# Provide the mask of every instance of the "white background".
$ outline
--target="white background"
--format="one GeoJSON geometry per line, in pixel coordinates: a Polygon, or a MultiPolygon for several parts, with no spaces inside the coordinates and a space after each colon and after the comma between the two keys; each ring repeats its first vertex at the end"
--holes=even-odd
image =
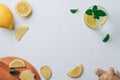
{"type": "MultiPolygon", "coordinates": [[[[15,23],[15,28],[16,28],[20,26],[25,25],[29,26],[29,31],[25,34],[20,42],[17,41],[15,37],[15,30],[11,31],[4,29],[0,28],[0,57],[13,56],[21,57],[22,58],[30,62],[38,71],[39,73],[39,68],[44,65],[47,65],[51,67],[53,74],[51,80],[97,80],[97,78],[95,74],[94,75],[94,70],[99,67],[106,70],[111,66],[117,69],[118,70],[120,70],[120,16],[119,18],[120,12],[120,0],[29,0],[30,5],[31,4],[33,12],[31,16],[32,17],[30,17],[26,19],[19,17],[16,13],[14,8],[15,4],[20,0],[0,0],[0,3],[2,3],[6,4],[10,8],[14,15],[15,23]],[[108,12],[109,14],[109,19],[108,24],[106,24],[104,28],[100,30],[92,30],[87,27],[84,23],[84,13],[87,8],[95,4],[103,6],[108,12]],[[80,65],[78,64],[83,64],[84,66],[84,70],[83,74],[80,78],[74,79],[67,76],[66,74],[69,70],[75,66],[80,65]],[[111,37],[109,41],[110,42],[104,43],[102,41],[102,40],[107,33],[109,33],[111,37]],[[70,13],[70,8],[75,8],[79,9],[79,12],[75,14],[70,13]]],[[[42,76],[41,75],[42,80],[44,80],[42,76]]]]}

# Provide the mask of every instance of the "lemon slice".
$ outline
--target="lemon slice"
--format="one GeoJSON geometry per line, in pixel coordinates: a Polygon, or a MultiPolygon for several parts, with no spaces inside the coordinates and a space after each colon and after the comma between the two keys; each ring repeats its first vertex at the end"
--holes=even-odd
{"type": "Polygon", "coordinates": [[[45,79],[50,79],[52,74],[52,72],[50,68],[51,67],[46,66],[44,66],[40,68],[40,72],[45,79]]]}
{"type": "Polygon", "coordinates": [[[20,41],[23,36],[27,31],[29,28],[28,26],[21,26],[17,28],[15,34],[17,40],[20,41]]]}
{"type": "MultiPolygon", "coordinates": [[[[84,17],[85,24],[89,27],[95,29],[99,27],[97,24],[96,20],[94,19],[94,15],[89,15],[85,14],[84,17]]],[[[106,23],[107,19],[107,16],[103,17],[100,17],[99,21],[100,23],[99,22],[100,26],[102,26],[106,23]]]]}
{"type": "Polygon", "coordinates": [[[25,65],[23,61],[19,59],[16,59],[14,60],[10,63],[9,68],[18,68],[25,67],[25,65]]]}
{"type": "Polygon", "coordinates": [[[20,80],[35,80],[35,74],[30,71],[32,70],[25,70],[21,72],[20,77],[19,75],[20,80]]]}
{"type": "Polygon", "coordinates": [[[15,9],[17,14],[22,17],[26,17],[30,16],[30,15],[32,11],[30,4],[25,0],[21,0],[16,4],[15,9]]]}
{"type": "Polygon", "coordinates": [[[82,74],[83,70],[83,65],[81,64],[78,66],[77,66],[73,69],[68,72],[67,75],[73,78],[77,78],[78,77],[82,74]]]}

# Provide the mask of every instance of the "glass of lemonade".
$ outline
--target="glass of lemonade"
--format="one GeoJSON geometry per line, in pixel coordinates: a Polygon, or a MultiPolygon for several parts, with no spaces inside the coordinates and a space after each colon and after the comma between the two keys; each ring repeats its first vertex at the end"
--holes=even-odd
{"type": "Polygon", "coordinates": [[[89,28],[98,30],[99,29],[100,29],[107,23],[108,19],[108,13],[103,7],[98,5],[95,5],[87,9],[84,15],[84,19],[85,23],[89,28]]]}

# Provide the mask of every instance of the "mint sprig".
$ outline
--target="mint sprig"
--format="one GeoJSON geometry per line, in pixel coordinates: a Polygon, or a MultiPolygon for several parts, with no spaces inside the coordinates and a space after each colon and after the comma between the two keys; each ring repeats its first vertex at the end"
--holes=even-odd
{"type": "Polygon", "coordinates": [[[94,19],[100,19],[98,18],[108,15],[104,12],[106,11],[100,10],[98,10],[98,8],[95,4],[92,9],[88,9],[86,12],[87,15],[94,15],[94,19]]]}
{"type": "Polygon", "coordinates": [[[96,5],[94,6],[93,7],[93,11],[97,11],[98,9],[96,5]]]}

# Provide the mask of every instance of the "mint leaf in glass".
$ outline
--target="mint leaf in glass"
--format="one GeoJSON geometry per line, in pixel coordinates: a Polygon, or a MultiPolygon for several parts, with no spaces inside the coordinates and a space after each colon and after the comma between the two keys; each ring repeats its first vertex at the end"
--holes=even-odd
{"type": "Polygon", "coordinates": [[[74,14],[79,10],[77,9],[70,9],[70,12],[74,14]]]}
{"type": "Polygon", "coordinates": [[[94,19],[99,19],[99,17],[100,17],[98,12],[96,11],[93,12],[94,16],[94,19]]]}
{"type": "Polygon", "coordinates": [[[98,15],[94,15],[94,19],[99,19],[100,17],[98,15]]]}
{"type": "Polygon", "coordinates": [[[97,11],[98,10],[96,5],[94,6],[93,7],[93,11],[97,11]]]}
{"type": "Polygon", "coordinates": [[[97,10],[97,14],[100,16],[106,16],[107,14],[102,10],[97,10]]]}
{"type": "Polygon", "coordinates": [[[92,9],[88,9],[86,12],[87,15],[92,15],[92,11],[93,13],[92,9]]]}
{"type": "Polygon", "coordinates": [[[102,17],[108,15],[102,10],[98,10],[93,12],[94,14],[94,19],[99,19],[99,17],[102,17]]]}
{"type": "Polygon", "coordinates": [[[103,42],[107,42],[110,38],[110,35],[108,34],[104,37],[103,42]]]}

